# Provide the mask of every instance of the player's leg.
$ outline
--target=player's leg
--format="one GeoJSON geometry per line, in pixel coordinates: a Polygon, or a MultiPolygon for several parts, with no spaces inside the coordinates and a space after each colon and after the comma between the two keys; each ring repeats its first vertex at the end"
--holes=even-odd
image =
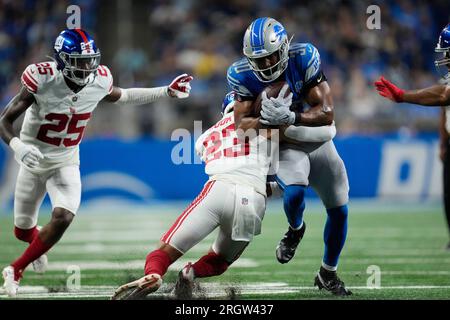
{"type": "Polygon", "coordinates": [[[281,263],[288,263],[293,257],[297,247],[304,233],[306,226],[303,221],[303,215],[305,208],[305,194],[308,183],[308,177],[310,169],[310,162],[307,153],[294,149],[282,149],[280,152],[280,163],[277,175],[277,181],[283,190],[283,204],[285,213],[289,223],[289,228],[277,247],[276,252],[277,259],[281,263]]]}
{"type": "Polygon", "coordinates": [[[348,197],[349,187],[347,175],[344,163],[338,154],[332,141],[326,143],[320,148],[310,154],[311,166],[310,183],[321,199],[327,211],[327,220],[324,229],[324,242],[325,246],[323,259],[321,267],[316,279],[316,284],[320,288],[324,288],[338,295],[346,295],[352,293],[345,289],[345,285],[337,276],[337,268],[340,255],[345,243],[347,234],[348,214],[348,197]]]}
{"type": "MultiPolygon", "coordinates": [[[[448,230],[450,236],[450,144],[447,148],[448,151],[446,152],[443,164],[443,185],[444,209],[446,217],[448,230]]],[[[450,240],[447,245],[446,249],[450,251],[450,240]]]]}
{"type": "MultiPolygon", "coordinates": [[[[39,208],[42,202],[46,192],[45,183],[45,178],[41,176],[32,173],[21,167],[17,177],[14,202],[14,235],[20,240],[30,243],[38,236],[37,223],[39,208]]],[[[22,267],[18,264],[16,260],[3,270],[3,277],[5,281],[4,286],[8,295],[13,296],[17,295],[18,285],[22,275],[22,267]]],[[[27,250],[20,257],[27,257],[27,250]]]]}
{"type": "Polygon", "coordinates": [[[222,182],[215,181],[209,181],[205,186],[201,192],[196,198],[183,212],[177,219],[168,231],[162,236],[159,248],[149,253],[146,258],[145,269],[144,267],[145,276],[137,280],[121,286],[115,292],[113,299],[137,299],[142,298],[158,289],[162,283],[162,279],[170,265],[214,230],[219,225],[219,219],[218,215],[222,209],[226,200],[228,191],[222,182]]]}
{"type": "Polygon", "coordinates": [[[249,196],[243,194],[238,186],[235,193],[236,195],[234,201],[227,201],[220,219],[220,229],[217,237],[210,250],[203,256],[193,264],[189,263],[180,271],[178,280],[175,288],[176,296],[180,298],[190,298],[194,279],[221,275],[226,271],[231,264],[237,260],[248,245],[252,241],[253,237],[261,232],[261,223],[265,213],[266,200],[264,196],[252,190],[253,195],[249,196]],[[238,215],[242,217],[244,215],[245,219],[236,219],[238,215]],[[249,205],[251,210],[247,210],[249,205]],[[248,200],[242,201],[243,198],[248,200]]]}
{"type": "Polygon", "coordinates": [[[53,207],[51,219],[38,233],[20,258],[15,261],[12,265],[16,271],[22,273],[25,268],[33,261],[45,254],[53,245],[57,243],[64,233],[67,228],[71,223],[79,207],[81,195],[81,183],[79,170],[79,166],[69,166],[54,170],[49,174],[46,180],[45,185],[53,207]]]}

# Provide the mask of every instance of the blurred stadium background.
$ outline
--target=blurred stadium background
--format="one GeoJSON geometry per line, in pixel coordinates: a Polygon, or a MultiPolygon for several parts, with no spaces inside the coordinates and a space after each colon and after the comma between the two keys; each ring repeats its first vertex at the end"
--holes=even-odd
{"type": "MultiPolygon", "coordinates": [[[[98,0],[63,1],[27,0],[0,0],[0,111],[20,88],[20,74],[28,64],[47,60],[46,55],[51,55],[54,39],[65,26],[67,16],[66,9],[71,3],[81,6],[81,24],[95,39],[102,53],[102,63],[110,66],[118,87],[148,87],[168,84],[177,74],[187,72],[195,77],[190,98],[185,100],[165,99],[146,106],[131,108],[116,108],[106,104],[100,105],[90,123],[81,147],[81,168],[83,184],[82,212],[90,214],[110,212],[111,207],[131,217],[137,212],[164,212],[161,208],[166,206],[173,215],[198,193],[206,179],[201,164],[174,164],[171,159],[172,149],[179,141],[171,141],[172,131],[178,128],[194,129],[194,121],[203,120],[203,130],[220,118],[220,104],[227,90],[226,68],[241,55],[242,37],[248,24],[257,16],[271,16],[282,22],[295,41],[313,43],[320,51],[323,67],[333,92],[338,133],[335,142],[346,164],[350,180],[352,212],[367,211],[373,215],[359,217],[357,236],[372,232],[386,237],[384,245],[392,244],[392,235],[405,235],[401,217],[396,216],[392,229],[387,231],[381,226],[372,230],[364,229],[364,222],[374,223],[378,211],[397,213],[417,212],[403,217],[418,224],[410,232],[426,232],[435,236],[426,242],[432,247],[420,247],[418,238],[404,246],[423,249],[410,253],[410,259],[430,252],[435,268],[433,284],[442,284],[442,278],[447,279],[444,297],[449,297],[448,268],[450,260],[438,253],[446,238],[445,222],[441,213],[442,169],[438,154],[438,126],[439,108],[424,108],[406,105],[395,105],[377,95],[371,84],[381,74],[405,88],[418,88],[435,84],[440,78],[434,67],[434,49],[440,29],[450,21],[450,3],[446,0],[322,1],[262,0],[166,0],[98,0]],[[366,9],[371,3],[381,6],[381,30],[367,30],[366,25],[366,9]]],[[[13,191],[17,167],[5,145],[0,146],[0,206],[8,241],[13,241],[10,232],[13,191]]],[[[279,228],[269,247],[273,248],[284,231],[284,216],[277,217],[279,228]]],[[[143,257],[150,244],[143,250],[144,240],[156,241],[158,237],[141,240],[135,259],[143,257]]],[[[10,249],[0,259],[4,264],[19,252],[10,249]]],[[[281,204],[276,202],[271,204],[269,212],[281,213],[281,204]]],[[[389,255],[403,255],[400,244],[389,255]]],[[[351,251],[356,256],[365,252],[361,246],[351,251]]],[[[431,284],[419,272],[419,284],[431,284]]],[[[312,211],[322,212],[316,198],[312,211]]],[[[371,241],[367,247],[376,250],[379,245],[371,241]]],[[[425,262],[418,269],[432,270],[425,262]]],[[[318,223],[316,236],[319,242],[321,227],[318,223]]],[[[110,228],[115,229],[121,224],[120,220],[110,228]]],[[[93,238],[101,241],[101,233],[93,238]]]]}

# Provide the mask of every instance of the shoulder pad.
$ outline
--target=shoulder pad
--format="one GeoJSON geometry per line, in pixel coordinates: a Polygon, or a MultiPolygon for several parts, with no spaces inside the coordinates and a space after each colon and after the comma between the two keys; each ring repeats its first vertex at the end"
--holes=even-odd
{"type": "Polygon", "coordinates": [[[246,59],[244,58],[234,63],[228,68],[227,75],[227,80],[230,88],[238,94],[238,95],[243,96],[252,97],[253,95],[247,87],[246,81],[248,80],[247,73],[252,71],[246,59]]]}
{"type": "Polygon", "coordinates": [[[42,63],[32,64],[27,67],[22,74],[21,79],[22,83],[29,92],[36,94],[45,86],[45,84],[52,81],[58,71],[54,62],[40,62],[42,63]]]}
{"type": "Polygon", "coordinates": [[[111,93],[113,86],[113,77],[111,72],[109,68],[105,65],[99,65],[97,72],[97,78],[99,83],[107,92],[109,94],[111,93]]]}
{"type": "Polygon", "coordinates": [[[298,65],[303,71],[304,75],[304,82],[306,83],[318,76],[321,66],[320,56],[319,52],[315,46],[309,43],[295,43],[290,46],[289,54],[291,58],[295,58],[298,65]]]}

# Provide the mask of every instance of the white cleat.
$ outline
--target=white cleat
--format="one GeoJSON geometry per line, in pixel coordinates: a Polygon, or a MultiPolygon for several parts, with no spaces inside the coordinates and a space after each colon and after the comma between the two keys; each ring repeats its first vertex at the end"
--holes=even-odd
{"type": "Polygon", "coordinates": [[[8,266],[3,269],[2,273],[4,281],[4,285],[3,286],[6,292],[9,297],[13,297],[17,296],[17,294],[19,286],[19,281],[15,281],[15,274],[14,269],[12,266],[8,266]]]}
{"type": "Polygon", "coordinates": [[[41,274],[45,273],[48,267],[48,258],[46,254],[44,254],[39,257],[39,258],[32,262],[33,270],[37,273],[41,274]]]}
{"type": "MultiPolygon", "coordinates": [[[[39,258],[32,262],[32,266],[34,271],[39,274],[42,274],[46,272],[48,268],[48,258],[46,254],[41,255],[39,258]]],[[[37,230],[40,231],[42,228],[42,226],[37,226],[37,230]]]]}
{"type": "Polygon", "coordinates": [[[119,287],[115,292],[111,299],[112,300],[132,300],[143,299],[149,294],[158,290],[162,283],[162,277],[158,274],[149,274],[139,279],[126,284],[119,287]]]}

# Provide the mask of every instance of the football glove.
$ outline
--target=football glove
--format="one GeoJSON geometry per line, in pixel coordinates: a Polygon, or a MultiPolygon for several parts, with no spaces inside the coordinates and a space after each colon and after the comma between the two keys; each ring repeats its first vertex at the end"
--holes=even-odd
{"type": "Polygon", "coordinates": [[[168,92],[169,96],[178,98],[182,99],[188,97],[190,93],[191,87],[189,82],[194,79],[193,78],[193,77],[186,74],[182,74],[175,78],[168,87],[168,92]]]}
{"type": "Polygon", "coordinates": [[[287,97],[283,97],[289,87],[287,83],[281,90],[277,98],[271,97],[269,100],[265,91],[264,90],[262,94],[261,109],[261,117],[260,122],[265,125],[291,125],[295,123],[295,113],[289,109],[292,104],[292,98],[293,96],[292,91],[287,97]]]}
{"type": "Polygon", "coordinates": [[[379,80],[374,83],[379,94],[384,97],[395,102],[403,102],[403,100],[404,90],[403,90],[399,88],[389,81],[382,76],[379,80]]]}
{"type": "Polygon", "coordinates": [[[34,146],[23,143],[19,138],[15,137],[9,142],[10,148],[14,151],[16,160],[19,164],[23,164],[28,168],[32,169],[38,166],[39,162],[44,158],[43,154],[39,150],[39,149],[34,146]]]}

